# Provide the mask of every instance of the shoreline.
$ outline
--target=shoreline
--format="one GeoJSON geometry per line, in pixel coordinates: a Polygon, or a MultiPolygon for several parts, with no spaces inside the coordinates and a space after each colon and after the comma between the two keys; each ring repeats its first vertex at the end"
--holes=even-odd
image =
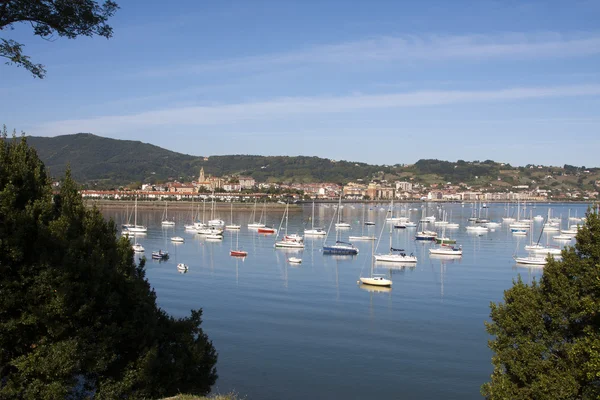
{"type": "MultiPolygon", "coordinates": [[[[166,201],[168,203],[168,208],[175,210],[190,210],[192,203],[191,201],[172,200],[138,200],[137,205],[138,209],[151,210],[164,210],[166,201]]],[[[95,206],[100,209],[119,209],[134,208],[135,200],[84,199],[84,203],[89,207],[95,206]]],[[[214,208],[219,211],[230,210],[233,204],[233,209],[237,211],[242,210],[253,210],[255,203],[251,202],[214,202],[214,208]]],[[[413,200],[394,200],[395,204],[418,203],[455,204],[461,204],[460,201],[453,201],[433,200],[429,201],[413,200]]],[[[595,201],[555,201],[550,200],[541,202],[527,201],[530,203],[538,205],[549,204],[591,204],[595,201]]],[[[342,204],[388,204],[390,200],[343,200],[342,204]]],[[[303,201],[295,203],[289,204],[289,211],[293,212],[301,210],[305,204],[311,205],[314,201],[303,201]]],[[[265,207],[270,210],[284,210],[287,205],[275,202],[267,202],[265,207]]],[[[340,200],[317,200],[314,204],[337,204],[340,200]]],[[[486,201],[487,204],[503,204],[508,203],[505,201],[486,201]]],[[[256,210],[259,210],[265,206],[265,202],[257,204],[256,210]]],[[[212,207],[212,202],[205,202],[206,207],[212,207]]],[[[462,203],[467,204],[475,203],[475,201],[464,201],[462,203]]],[[[198,207],[201,202],[194,202],[194,207],[198,207]]]]}
{"type": "MultiPolygon", "coordinates": [[[[85,206],[90,207],[96,206],[99,209],[124,209],[133,208],[135,204],[135,200],[108,200],[84,199],[85,206]]],[[[233,204],[233,211],[248,210],[254,209],[255,203],[245,202],[214,202],[214,209],[217,211],[230,211],[233,204]]],[[[137,201],[137,208],[140,210],[165,210],[165,200],[158,201],[154,200],[137,201]]],[[[168,210],[190,210],[192,206],[192,201],[168,201],[168,210]]],[[[266,208],[270,210],[279,210],[283,211],[286,207],[286,204],[276,203],[266,203],[266,208]]],[[[302,208],[301,204],[289,204],[289,212],[300,211],[302,208]]],[[[257,212],[261,210],[265,203],[257,203],[257,212]]],[[[194,202],[192,207],[196,208],[200,205],[202,207],[203,202],[194,202]]],[[[205,205],[207,209],[211,208],[213,203],[207,201],[205,205]]]]}

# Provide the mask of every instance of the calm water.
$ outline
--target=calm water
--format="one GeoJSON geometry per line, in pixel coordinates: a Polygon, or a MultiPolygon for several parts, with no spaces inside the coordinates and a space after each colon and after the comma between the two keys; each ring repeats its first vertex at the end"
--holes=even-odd
{"type": "MultiPolygon", "coordinates": [[[[148,234],[139,238],[149,259],[152,250],[167,249],[172,256],[165,262],[147,260],[147,276],[157,293],[159,305],[176,316],[186,316],[192,308],[204,308],[204,328],[219,352],[217,392],[235,391],[251,399],[313,399],[421,398],[467,399],[479,397],[479,386],[487,380],[492,370],[484,323],[488,318],[490,301],[498,301],[519,273],[526,282],[541,275],[541,267],[516,266],[512,258],[517,249],[524,256],[523,245],[529,243],[530,237],[515,238],[505,225],[482,235],[466,233],[467,218],[472,214],[471,205],[444,205],[453,222],[461,223],[460,229],[446,231],[446,235],[458,239],[464,250],[462,259],[452,260],[429,257],[428,250],[433,244],[413,241],[415,228],[393,230],[393,244],[417,255],[420,261],[413,267],[376,265],[376,272],[391,274],[393,289],[377,289],[357,285],[357,279],[370,273],[372,242],[355,242],[361,251],[357,257],[322,255],[323,239],[306,237],[303,251],[273,249],[275,237],[261,235],[246,229],[250,213],[234,213],[233,220],[243,226],[237,239],[235,232],[226,232],[223,242],[210,242],[199,235],[183,231],[183,225],[190,221],[190,212],[169,212],[178,222],[175,228],[161,228],[162,212],[140,212],[137,219],[148,226],[148,234]],[[229,251],[236,242],[250,254],[245,260],[229,257],[229,251]],[[190,266],[186,274],[177,273],[176,265],[180,261],[190,266]],[[176,235],[185,237],[185,244],[172,244],[168,238],[176,235]],[[300,265],[288,264],[286,258],[292,255],[303,258],[300,265]]],[[[344,219],[352,223],[352,228],[341,233],[342,239],[365,232],[382,238],[375,252],[388,252],[389,232],[384,221],[388,205],[366,205],[368,219],[376,222],[376,226],[368,228],[362,226],[363,205],[346,204],[343,209],[344,219]]],[[[288,233],[302,232],[306,224],[310,227],[311,205],[306,205],[302,213],[290,212],[288,233]]],[[[316,205],[315,224],[328,228],[334,212],[333,206],[316,205]]],[[[562,215],[565,227],[568,210],[583,217],[586,205],[552,205],[553,215],[562,215]]],[[[418,222],[423,205],[428,215],[440,216],[438,206],[415,203],[407,206],[420,210],[411,212],[411,219],[418,222]]],[[[504,204],[493,204],[487,211],[489,219],[499,221],[506,213],[504,204]]],[[[106,216],[124,223],[124,211],[106,211],[106,216]]],[[[268,214],[268,222],[278,228],[282,212],[268,214]]],[[[538,204],[532,214],[546,216],[548,206],[538,204]]],[[[552,234],[543,233],[541,243],[561,244],[552,240],[552,234]]],[[[535,222],[533,242],[538,240],[541,223],[535,222]]],[[[328,243],[335,241],[335,228],[331,228],[328,243]]],[[[227,212],[220,216],[229,223],[227,212]]]]}

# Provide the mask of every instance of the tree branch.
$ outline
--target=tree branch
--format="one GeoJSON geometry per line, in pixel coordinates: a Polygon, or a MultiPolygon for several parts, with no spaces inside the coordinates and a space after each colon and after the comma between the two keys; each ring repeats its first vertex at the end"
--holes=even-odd
{"type": "Polygon", "coordinates": [[[42,79],[44,78],[46,71],[42,64],[34,64],[29,57],[22,54],[22,45],[12,40],[0,39],[0,56],[10,60],[5,63],[9,65],[13,64],[22,67],[31,72],[33,76],[42,79]]]}

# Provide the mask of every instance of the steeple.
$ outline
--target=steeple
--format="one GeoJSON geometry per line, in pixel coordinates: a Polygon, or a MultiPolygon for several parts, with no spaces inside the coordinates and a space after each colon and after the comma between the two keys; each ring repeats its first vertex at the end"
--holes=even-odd
{"type": "Polygon", "coordinates": [[[200,170],[198,182],[205,182],[205,179],[204,170],[202,166],[200,170]]]}

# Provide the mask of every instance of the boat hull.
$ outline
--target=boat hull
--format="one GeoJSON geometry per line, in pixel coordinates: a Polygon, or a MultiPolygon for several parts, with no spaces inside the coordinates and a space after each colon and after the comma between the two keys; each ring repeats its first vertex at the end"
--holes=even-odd
{"type": "Polygon", "coordinates": [[[354,247],[342,246],[338,246],[334,245],[332,246],[324,246],[323,249],[323,253],[326,254],[347,255],[357,255],[359,251],[358,250],[358,249],[354,247]]]}
{"type": "Polygon", "coordinates": [[[374,255],[374,257],[375,261],[379,262],[412,263],[416,263],[418,259],[414,256],[409,256],[397,254],[382,254],[380,255],[374,255]]]}
{"type": "Polygon", "coordinates": [[[429,249],[430,254],[446,256],[461,257],[462,255],[462,250],[454,250],[434,249],[429,249]]]}
{"type": "Polygon", "coordinates": [[[545,265],[548,263],[547,262],[545,258],[537,257],[515,257],[515,261],[519,264],[534,265],[545,265]]]}
{"type": "Polygon", "coordinates": [[[300,249],[305,247],[303,243],[299,242],[291,241],[280,241],[275,243],[275,247],[278,248],[300,248],[300,249]]]}
{"type": "Polygon", "coordinates": [[[349,236],[349,240],[352,241],[357,241],[355,240],[364,241],[372,241],[376,240],[376,237],[372,236],[349,236]]]}
{"type": "Polygon", "coordinates": [[[360,277],[360,282],[367,285],[385,287],[391,287],[392,285],[392,281],[388,279],[377,277],[370,278],[366,277],[360,277]]]}

